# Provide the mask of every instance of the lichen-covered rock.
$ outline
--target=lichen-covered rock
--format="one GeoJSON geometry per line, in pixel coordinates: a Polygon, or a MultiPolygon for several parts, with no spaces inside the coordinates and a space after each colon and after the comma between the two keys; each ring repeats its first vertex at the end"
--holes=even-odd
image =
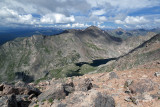
{"type": "Polygon", "coordinates": [[[109,75],[109,79],[118,78],[118,74],[117,76],[116,72],[110,72],[109,75]]]}
{"type": "Polygon", "coordinates": [[[70,93],[72,93],[75,89],[74,90],[74,86],[73,82],[68,83],[64,83],[56,82],[54,84],[53,82],[49,89],[44,92],[38,96],[38,100],[40,101],[50,99],[62,99],[66,97],[64,96],[66,96],[70,93]]]}
{"type": "MultiPolygon", "coordinates": [[[[62,101],[67,103],[63,104],[64,105],[67,107],[72,107],[70,106],[75,107],[115,107],[115,103],[114,99],[106,94],[100,92],[96,90],[91,90],[87,92],[81,91],[74,92],[74,93],[69,95],[65,101],[62,101]]],[[[53,103],[54,106],[53,106],[54,107],[58,107],[60,106],[55,106],[56,105],[58,104],[56,103],[53,103]]],[[[57,103],[59,104],[61,104],[61,102],[60,102],[57,103]]]]}
{"type": "Polygon", "coordinates": [[[136,82],[133,83],[133,84],[129,86],[129,90],[130,89],[132,93],[138,93],[143,94],[144,92],[148,92],[154,90],[154,82],[153,84],[152,80],[148,79],[144,79],[140,80],[136,82]]]}
{"type": "Polygon", "coordinates": [[[75,90],[78,91],[86,91],[90,90],[93,86],[92,85],[91,79],[87,78],[83,78],[85,79],[80,79],[76,85],[75,86],[75,90]]]}
{"type": "Polygon", "coordinates": [[[54,86],[53,86],[48,90],[42,93],[38,96],[38,99],[39,101],[51,99],[60,99],[65,98],[66,94],[64,90],[63,84],[58,84],[54,86]]]}

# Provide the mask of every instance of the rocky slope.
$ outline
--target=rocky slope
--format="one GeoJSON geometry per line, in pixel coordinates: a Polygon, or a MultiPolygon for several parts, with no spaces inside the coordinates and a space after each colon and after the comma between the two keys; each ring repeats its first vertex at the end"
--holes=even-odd
{"type": "Polygon", "coordinates": [[[154,29],[141,29],[129,30],[125,30],[121,28],[117,28],[119,29],[109,30],[105,30],[111,35],[117,37],[121,37],[125,39],[126,38],[133,36],[144,36],[148,34],[148,33],[152,33],[156,34],[160,33],[160,30],[158,28],[154,29]]]}
{"type": "Polygon", "coordinates": [[[116,59],[116,60],[109,63],[105,65],[101,68],[100,67],[99,72],[107,70],[107,71],[122,70],[134,68],[138,66],[148,64],[146,63],[151,63],[157,61],[159,61],[160,59],[160,34],[158,34],[152,37],[152,38],[140,45],[136,48],[132,50],[128,53],[123,56],[120,57],[116,59]]]}
{"type": "MultiPolygon", "coordinates": [[[[23,82],[18,82],[14,85],[12,84],[8,84],[4,83],[0,85],[0,106],[5,107],[5,106],[24,107],[84,107],[89,107],[87,106],[96,107],[159,107],[160,103],[159,101],[160,97],[160,38],[160,34],[158,34],[124,55],[119,57],[115,60],[111,61],[95,70],[91,70],[98,73],[91,74],[86,74],[82,76],[77,76],[67,77],[60,79],[43,80],[36,84],[34,83],[27,84],[23,82]],[[114,71],[112,72],[106,72],[108,71],[114,71]]],[[[88,64],[81,63],[85,70],[84,64],[86,67],[88,64]]],[[[77,31],[66,31],[69,32],[77,32],[77,31]]],[[[6,54],[1,53],[2,56],[6,54]]],[[[93,33],[93,29],[91,27],[92,31],[93,33]]],[[[11,57],[16,57],[15,55],[11,57]]],[[[26,75],[22,73],[21,75],[26,75]]],[[[114,42],[117,43],[117,40],[114,42]]],[[[77,69],[76,66],[74,69],[77,69]]],[[[71,68],[73,69],[72,65],[71,68]]]]}
{"type": "Polygon", "coordinates": [[[57,80],[53,78],[52,80],[45,80],[36,85],[31,83],[27,85],[22,82],[18,82],[15,86],[11,85],[4,84],[0,85],[0,90],[1,94],[0,101],[0,105],[3,107],[7,106],[22,107],[79,107],[86,107],[90,106],[97,107],[159,107],[160,103],[160,70],[160,61],[156,61],[147,64],[136,67],[137,68],[122,71],[118,71],[101,73],[90,74],[86,74],[82,76],[77,76],[60,79],[57,80]],[[31,88],[25,88],[29,86],[31,88]]]}
{"type": "MultiPolygon", "coordinates": [[[[0,47],[0,78],[1,82],[4,81],[13,82],[13,80],[21,80],[26,82],[30,82],[36,80],[40,80],[48,78],[57,77],[63,77],[75,75],[82,75],[85,73],[79,74],[74,72],[70,74],[70,71],[78,71],[79,67],[74,64],[80,62],[90,62],[95,59],[106,59],[111,58],[118,57],[128,52],[143,42],[143,38],[139,41],[133,42],[126,42],[119,38],[111,36],[106,32],[101,30],[94,26],[92,26],[84,30],[68,30],[58,35],[50,36],[35,35],[31,37],[23,38],[18,38],[13,41],[8,42],[1,46],[0,47]],[[128,43],[128,45],[125,44],[128,43]]],[[[95,69],[91,67],[88,67],[89,71],[95,69]]]]}

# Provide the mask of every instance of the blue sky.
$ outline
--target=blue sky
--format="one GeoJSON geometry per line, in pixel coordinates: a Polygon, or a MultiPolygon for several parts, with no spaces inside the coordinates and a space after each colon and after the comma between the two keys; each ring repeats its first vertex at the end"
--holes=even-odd
{"type": "Polygon", "coordinates": [[[101,28],[104,28],[113,29],[121,27],[122,28],[130,29],[147,28],[147,29],[159,27],[160,23],[160,0],[1,0],[0,3],[0,26],[3,27],[46,27],[69,28],[85,28],[91,25],[95,25],[101,28]]]}

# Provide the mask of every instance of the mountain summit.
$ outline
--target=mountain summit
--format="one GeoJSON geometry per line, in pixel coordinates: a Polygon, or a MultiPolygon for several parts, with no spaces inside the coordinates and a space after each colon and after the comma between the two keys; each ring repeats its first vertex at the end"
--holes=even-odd
{"type": "Polygon", "coordinates": [[[87,28],[86,27],[85,31],[90,30],[102,30],[96,26],[91,26],[87,28]]]}

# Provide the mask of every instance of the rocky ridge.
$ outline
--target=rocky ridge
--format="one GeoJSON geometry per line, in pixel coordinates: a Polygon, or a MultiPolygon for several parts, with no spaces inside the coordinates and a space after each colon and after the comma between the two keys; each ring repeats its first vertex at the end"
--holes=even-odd
{"type": "Polygon", "coordinates": [[[22,107],[26,106],[35,107],[72,107],[70,106],[79,107],[86,107],[90,106],[99,107],[131,107],[129,106],[136,107],[159,107],[160,91],[160,56],[159,51],[160,47],[160,34],[158,34],[153,37],[128,53],[102,66],[99,66],[98,70],[95,71],[98,73],[90,74],[86,74],[82,76],[78,76],[66,77],[61,79],[43,80],[36,84],[34,83],[27,84],[22,82],[19,82],[14,85],[4,83],[0,85],[0,92],[1,96],[0,99],[0,103],[2,107],[9,106],[22,107]],[[110,67],[113,67],[112,72],[106,72],[111,69],[110,67]]]}
{"type": "MultiPolygon", "coordinates": [[[[94,26],[92,26],[84,30],[68,30],[58,35],[50,36],[35,35],[31,37],[23,38],[18,38],[12,41],[6,43],[0,47],[0,72],[1,70],[0,77],[0,81],[3,82],[4,80],[10,82],[21,80],[25,82],[30,82],[32,81],[55,77],[64,77],[74,75],[83,75],[85,72],[78,74],[74,72],[70,75],[70,71],[77,71],[80,69],[74,64],[81,62],[91,62],[96,59],[105,59],[117,57],[125,54],[143,42],[143,40],[134,42],[126,42],[128,43],[127,47],[125,41],[120,38],[111,36],[106,32],[94,26]]],[[[89,71],[91,67],[89,67],[89,71]]]]}

